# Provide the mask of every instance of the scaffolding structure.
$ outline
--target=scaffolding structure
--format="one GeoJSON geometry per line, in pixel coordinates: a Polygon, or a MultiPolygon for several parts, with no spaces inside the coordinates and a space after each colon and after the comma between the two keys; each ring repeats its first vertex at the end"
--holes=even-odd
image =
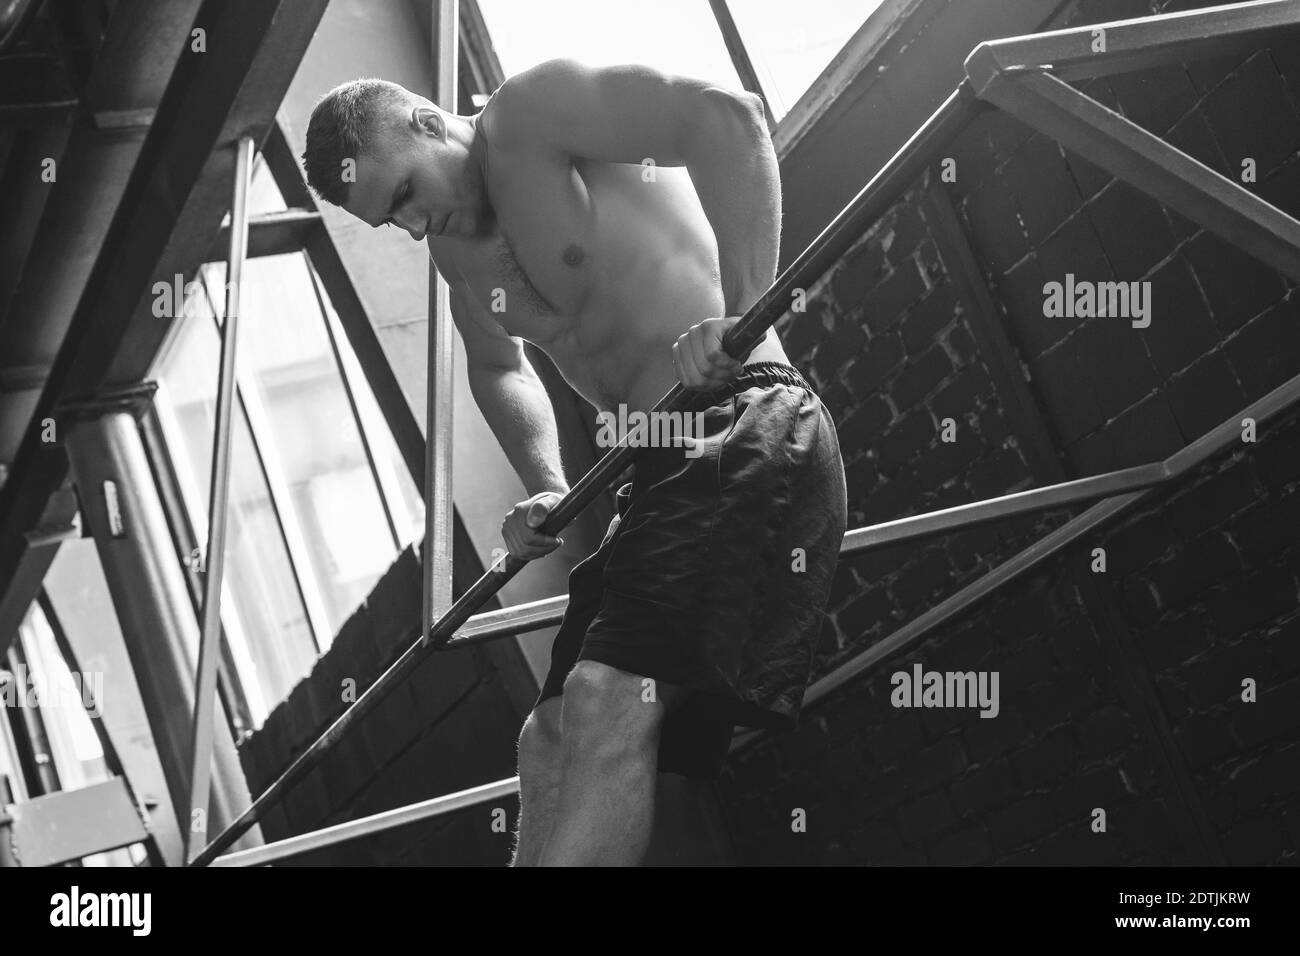
{"type": "MultiPolygon", "coordinates": [[[[1073,87],[1071,81],[1247,50],[1300,34],[1300,5],[1288,0],[1258,1],[1086,26],[982,43],[965,60],[966,78],[731,329],[723,343],[729,354],[742,355],[789,309],[797,290],[808,288],[940,158],[943,150],[976,116],[992,107],[1003,110],[1292,279],[1300,282],[1300,222],[1073,87]]],[[[568,600],[558,597],[484,613],[475,612],[528,562],[506,554],[455,601],[451,601],[451,329],[445,283],[431,275],[423,634],[230,825],[198,853],[185,852],[189,865],[247,866],[264,864],[476,805],[517,791],[517,776],[257,847],[221,855],[429,655],[550,626],[561,621],[568,600]]],[[[913,646],[936,628],[1190,473],[1200,464],[1235,446],[1243,417],[1264,423],[1300,403],[1300,376],[1296,376],[1162,461],[851,530],[842,541],[842,556],[1073,504],[1093,502],[1092,506],[809,686],[803,704],[815,703],[871,668],[913,646]]],[[[217,482],[229,453],[229,417],[219,407],[215,444],[211,542],[195,712],[191,807],[203,806],[211,748],[219,616],[210,623],[220,590],[220,543],[224,518],[224,482],[217,482]]],[[[608,452],[550,513],[540,532],[556,536],[634,460],[638,451],[624,443],[608,452]]],[[[435,89],[444,107],[455,110],[457,0],[437,0],[433,42],[440,70],[435,89]]],[[[230,233],[229,276],[237,279],[245,251],[252,142],[240,141],[230,233]]],[[[239,303],[227,301],[219,398],[227,403],[239,303]]],[[[678,384],[655,405],[654,411],[686,411],[694,398],[678,384]]],[[[745,732],[733,739],[733,751],[756,740],[763,732],[745,732]]],[[[190,842],[201,842],[207,832],[195,830],[190,842]]]]}

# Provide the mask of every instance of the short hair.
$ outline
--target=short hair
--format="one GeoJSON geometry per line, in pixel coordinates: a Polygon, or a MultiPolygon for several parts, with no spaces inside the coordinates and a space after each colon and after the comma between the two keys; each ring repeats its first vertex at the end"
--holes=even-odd
{"type": "Polygon", "coordinates": [[[337,86],[323,97],[313,109],[308,126],[305,149],[302,157],[308,183],[320,198],[335,205],[342,205],[347,197],[350,180],[344,178],[344,161],[350,159],[354,162],[376,138],[391,132],[381,128],[380,119],[391,106],[407,103],[412,95],[403,86],[381,79],[361,78],[337,86]]]}

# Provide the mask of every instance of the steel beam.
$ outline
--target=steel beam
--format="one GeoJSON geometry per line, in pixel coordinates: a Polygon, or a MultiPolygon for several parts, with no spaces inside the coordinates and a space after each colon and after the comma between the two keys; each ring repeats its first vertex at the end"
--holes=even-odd
{"type": "MultiPolygon", "coordinates": [[[[324,229],[319,212],[309,209],[290,209],[282,212],[266,213],[249,217],[248,224],[247,259],[286,254],[302,251],[316,231],[324,229]]],[[[223,226],[206,256],[207,262],[223,259],[230,247],[229,226],[223,226]]]]}
{"type": "Polygon", "coordinates": [[[1293,0],[1260,0],[1253,2],[1210,7],[1197,10],[1081,26],[1073,28],[979,43],[967,60],[967,69],[981,97],[987,85],[1001,73],[1049,70],[1060,79],[1071,80],[1127,72],[1166,63],[1177,63],[1202,57],[1254,52],[1274,41],[1300,36],[1300,5],[1293,0]]]}
{"type": "Polygon", "coordinates": [[[289,838],[249,850],[240,851],[215,858],[213,866],[234,867],[262,865],[365,836],[454,812],[461,809],[515,794],[518,790],[519,780],[517,776],[397,808],[289,838]]]}
{"type": "MultiPolygon", "coordinates": [[[[454,331],[450,309],[450,288],[430,262],[429,269],[429,320],[427,329],[428,371],[426,383],[425,524],[422,570],[423,585],[421,630],[425,630],[451,606],[453,590],[452,571],[452,454],[454,399],[454,331]]],[[[433,0],[433,60],[436,73],[433,85],[435,102],[448,113],[457,114],[459,10],[458,0],[433,0]]]]}
{"type": "MultiPolygon", "coordinates": [[[[83,520],[93,535],[180,827],[188,831],[191,820],[188,803],[192,718],[194,713],[197,625],[181,569],[135,419],[152,395],[152,385],[104,395],[95,401],[62,407],[61,416],[72,423],[65,443],[81,499],[83,520]]],[[[226,720],[215,722],[211,817],[217,823],[231,819],[248,799],[244,776],[226,720]]],[[[253,831],[251,845],[260,844],[260,836],[253,831]]]]}

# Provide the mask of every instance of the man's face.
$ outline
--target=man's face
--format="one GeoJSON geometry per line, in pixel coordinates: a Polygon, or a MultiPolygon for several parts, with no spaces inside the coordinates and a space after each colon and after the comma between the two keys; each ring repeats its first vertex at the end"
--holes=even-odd
{"type": "Polygon", "coordinates": [[[406,230],[417,242],[429,236],[471,237],[477,233],[482,216],[481,179],[474,168],[468,149],[454,137],[449,137],[445,117],[428,107],[395,107],[386,127],[357,159],[355,179],[343,208],[374,227],[392,226],[406,230]]]}

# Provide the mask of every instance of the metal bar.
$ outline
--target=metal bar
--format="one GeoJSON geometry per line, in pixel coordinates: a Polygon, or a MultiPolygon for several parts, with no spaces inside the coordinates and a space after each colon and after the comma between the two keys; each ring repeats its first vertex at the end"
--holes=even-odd
{"type": "MultiPolygon", "coordinates": [[[[965,127],[978,108],[966,81],[960,85],[750,309],[727,333],[722,346],[731,355],[743,355],[785,313],[797,290],[809,286],[860,237],[861,233],[890,206],[895,197],[924,171],[941,147],[965,127]]],[[[417,666],[428,651],[447,643],[477,609],[528,563],[509,554],[502,557],[444,613],[433,627],[378,678],[234,823],[193,860],[193,865],[205,865],[258,820],[265,809],[321,761],[339,739],[417,666]]],[[[635,459],[638,450],[623,443],[606,454],[550,512],[540,531],[555,536],[635,459]]],[[[696,400],[677,383],[654,407],[655,411],[686,411],[696,400]]]]}
{"type": "MultiPolygon", "coordinates": [[[[454,388],[454,335],[450,310],[450,289],[431,262],[429,294],[427,405],[425,445],[425,521],[421,631],[425,631],[451,604],[453,592],[452,456],[454,388]]],[[[432,0],[433,57],[435,62],[434,99],[443,110],[455,114],[457,110],[459,0],[432,0]]]]}
{"type": "Polygon", "coordinates": [[[1001,75],[984,90],[987,99],[1086,158],[1294,280],[1300,280],[1300,222],[1240,186],[1055,77],[1040,72],[1001,75]]]}
{"type": "Polygon", "coordinates": [[[260,865],[446,814],[471,806],[517,793],[520,779],[516,776],[431,799],[296,836],[248,850],[240,851],[216,858],[213,866],[232,867],[260,865]]]}
{"type": "Polygon", "coordinates": [[[254,141],[246,136],[237,143],[231,214],[231,239],[226,276],[226,315],[223,324],[210,493],[208,540],[205,552],[205,575],[195,699],[189,801],[190,826],[186,828],[186,857],[206,840],[217,666],[219,657],[221,585],[223,577],[226,518],[229,495],[229,462],[239,320],[242,309],[243,266],[247,247],[248,199],[254,154],[254,141]]]}
{"type": "MultiPolygon", "coordinates": [[[[989,522],[1159,485],[1170,479],[1166,463],[1159,462],[1021,492],[929,513],[876,524],[848,531],[842,540],[840,551],[841,557],[859,554],[873,549],[989,522]]],[[[543,628],[560,622],[567,606],[567,597],[559,596],[471,616],[443,648],[450,649],[543,628]]]]}
{"type": "Polygon", "coordinates": [[[1260,50],[1273,40],[1285,40],[1300,24],[1300,5],[1293,0],[1262,0],[1104,23],[984,42],[975,47],[965,63],[981,97],[988,82],[1003,71],[1050,70],[1058,77],[1069,80],[1113,74],[1172,62],[1260,50]]]}
{"type": "MultiPolygon", "coordinates": [[[[810,685],[802,705],[807,707],[825,697],[874,665],[913,645],[933,629],[1090,532],[1157,493],[1157,488],[1150,487],[1101,502],[1071,520],[966,587],[810,685]]],[[[1300,375],[1297,375],[1166,459],[1162,464],[1170,483],[1180,479],[1206,460],[1240,441],[1242,418],[1250,417],[1261,423],[1274,417],[1300,401],[1300,375]]],[[[763,735],[764,731],[749,731],[733,739],[732,752],[763,735]]]]}
{"type": "MultiPolygon", "coordinates": [[[[299,208],[251,216],[248,224],[249,232],[247,259],[292,253],[303,250],[311,233],[324,227],[320,213],[311,209],[299,208]]],[[[218,260],[229,245],[229,226],[223,226],[206,257],[209,261],[218,260]]]]}
{"type": "Polygon", "coordinates": [[[313,290],[321,320],[325,329],[330,348],[357,431],[360,441],[395,548],[400,551],[402,544],[389,501],[384,490],[372,445],[363,422],[353,386],[347,371],[334,329],[327,310],[327,305],[316,274],[308,258],[303,254],[303,261],[313,290]]]}
{"type": "Polygon", "coordinates": [[[946,531],[971,527],[992,521],[1162,484],[1169,478],[1163,463],[1155,463],[1011,494],[902,519],[898,519],[849,532],[845,537],[846,542],[852,542],[855,551],[911,540],[946,531]]]}
{"type": "Polygon", "coordinates": [[[774,132],[777,124],[772,112],[769,100],[764,91],[741,35],[728,6],[727,0],[709,0],[710,6],[735,69],[744,89],[759,96],[763,103],[765,119],[770,133],[774,132]]]}
{"type": "Polygon", "coordinates": [[[549,598],[473,615],[457,633],[455,637],[445,645],[446,649],[536,630],[560,623],[569,601],[566,595],[549,598]]]}

